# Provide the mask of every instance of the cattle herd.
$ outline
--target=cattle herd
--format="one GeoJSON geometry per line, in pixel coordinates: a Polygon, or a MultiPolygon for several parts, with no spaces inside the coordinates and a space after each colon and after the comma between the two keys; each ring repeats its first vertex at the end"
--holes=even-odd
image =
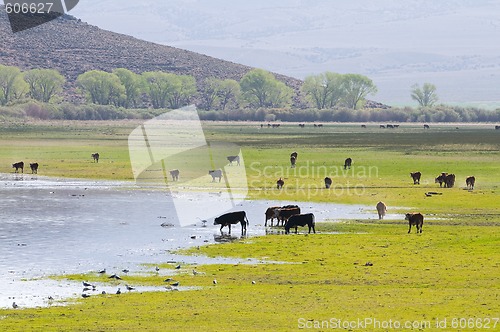
{"type": "MultiPolygon", "coordinates": [[[[21,161],[13,164],[12,163],[12,168],[16,168],[15,169],[14,173],[18,173],[20,169],[22,174],[23,172],[24,174],[24,165],[25,165],[23,161],[21,161]]],[[[38,172],[39,164],[36,162],[30,164],[29,163],[32,174],[38,174],[38,172]]],[[[99,159],[99,153],[95,153],[91,154],[91,158],[92,158],[94,162],[98,163],[99,159]]]]}

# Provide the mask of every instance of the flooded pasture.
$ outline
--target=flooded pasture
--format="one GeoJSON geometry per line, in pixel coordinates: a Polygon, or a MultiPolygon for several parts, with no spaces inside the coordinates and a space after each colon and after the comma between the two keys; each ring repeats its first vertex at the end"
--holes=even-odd
{"type": "MultiPolygon", "coordinates": [[[[213,226],[213,219],[203,215],[203,210],[197,211],[196,199],[192,203],[192,208],[199,216],[193,219],[191,224],[179,226],[171,196],[167,191],[150,188],[140,188],[129,182],[93,181],[50,178],[28,174],[0,174],[0,307],[10,307],[14,301],[20,306],[38,306],[50,304],[49,296],[57,300],[81,295],[81,285],[66,281],[46,280],[47,276],[58,274],[84,273],[106,269],[107,273],[121,273],[124,268],[133,273],[154,273],[154,264],[170,262],[174,264],[234,263],[235,259],[211,259],[199,256],[182,256],[171,253],[177,249],[233,240],[241,236],[241,225],[233,226],[231,238],[227,233],[226,227],[222,236],[218,226],[213,226]]],[[[373,207],[337,204],[264,201],[245,201],[234,208],[247,211],[249,226],[246,236],[265,235],[264,212],[268,206],[294,204],[301,206],[303,213],[314,213],[317,221],[362,218],[377,218],[373,207]]],[[[102,286],[103,291],[115,291],[102,286]]],[[[249,262],[245,258],[236,262],[249,262]]],[[[159,270],[160,274],[169,272],[159,270]]]]}

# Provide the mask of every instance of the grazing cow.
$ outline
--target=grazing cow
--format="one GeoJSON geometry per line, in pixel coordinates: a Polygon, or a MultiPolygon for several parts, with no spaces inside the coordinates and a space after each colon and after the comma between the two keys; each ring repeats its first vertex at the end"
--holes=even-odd
{"type": "Polygon", "coordinates": [[[378,213],[379,219],[383,219],[387,211],[387,208],[385,203],[381,201],[379,201],[376,206],[377,211],[378,213]]]}
{"type": "Polygon", "coordinates": [[[299,127],[304,128],[305,126],[305,124],[299,124],[299,127]]]}
{"type": "Polygon", "coordinates": [[[226,226],[228,226],[229,230],[229,235],[231,232],[231,225],[240,222],[242,227],[242,233],[246,232],[247,226],[249,223],[248,219],[247,219],[245,211],[235,211],[237,212],[232,212],[224,214],[214,219],[214,225],[221,225],[220,230],[222,233],[222,228],[226,226]]]}
{"type": "Polygon", "coordinates": [[[496,125],[495,128],[495,130],[500,130],[500,126],[498,125],[496,125]]]}
{"type": "Polygon", "coordinates": [[[307,225],[309,229],[309,234],[311,230],[311,228],[315,234],[315,219],[314,214],[310,213],[307,214],[299,214],[291,216],[287,221],[285,225],[285,234],[289,233],[291,228],[295,227],[295,231],[296,235],[298,232],[297,228],[299,226],[303,227],[307,225]]]}
{"type": "Polygon", "coordinates": [[[219,180],[219,182],[221,182],[222,174],[222,170],[218,169],[219,170],[210,170],[209,169],[208,174],[212,176],[212,182],[215,182],[215,179],[218,178],[219,180]]]}
{"type": "Polygon", "coordinates": [[[263,128],[265,126],[262,124],[260,124],[260,128],[263,128]]]}
{"type": "Polygon", "coordinates": [[[326,189],[329,189],[330,188],[332,183],[332,179],[329,177],[325,177],[324,181],[326,189]]]}
{"type": "Polygon", "coordinates": [[[92,157],[94,162],[98,163],[99,161],[99,153],[94,153],[90,156],[92,157]]]}
{"type": "Polygon", "coordinates": [[[19,162],[12,164],[12,167],[15,168],[15,173],[18,173],[18,169],[21,169],[22,174],[23,172],[24,166],[24,162],[20,161],[22,162],[19,162]]]}
{"type": "Polygon", "coordinates": [[[351,158],[347,158],[345,161],[344,165],[344,169],[350,168],[352,163],[352,159],[351,158]]]}
{"type": "Polygon", "coordinates": [[[288,206],[284,206],[277,210],[278,213],[277,218],[278,220],[277,225],[282,224],[280,225],[284,225],[289,218],[294,215],[299,214],[301,213],[301,209],[298,206],[294,205],[286,205],[288,206]]]}
{"type": "Polygon", "coordinates": [[[271,124],[269,123],[267,124],[268,128],[271,127],[271,124]]]}
{"type": "Polygon", "coordinates": [[[321,128],[322,126],[323,128],[323,124],[318,124],[317,126],[321,128]]]}
{"type": "Polygon", "coordinates": [[[37,174],[38,169],[39,165],[38,163],[30,163],[30,168],[32,172],[32,174],[37,174]]]}
{"type": "Polygon", "coordinates": [[[430,126],[426,124],[423,125],[424,129],[430,129],[430,126]]]}
{"type": "Polygon", "coordinates": [[[318,127],[318,125],[316,124],[312,125],[315,127],[318,127]]]}
{"type": "Polygon", "coordinates": [[[272,128],[276,128],[280,127],[280,124],[272,124],[272,128]]]}
{"type": "Polygon", "coordinates": [[[366,125],[362,124],[361,127],[362,128],[367,128],[366,125]]]}
{"type": "Polygon", "coordinates": [[[278,221],[278,214],[276,210],[280,209],[280,206],[276,206],[267,208],[265,214],[265,226],[267,226],[267,221],[270,220],[271,222],[271,226],[273,226],[273,221],[275,217],[278,221]]]}
{"type": "Polygon", "coordinates": [[[281,189],[284,185],[284,182],[282,178],[280,177],[278,181],[276,182],[277,184],[277,189],[281,189]]]}
{"type": "Polygon", "coordinates": [[[178,169],[173,169],[175,170],[170,170],[169,172],[172,178],[172,181],[178,181],[179,175],[180,173],[178,169]]]}
{"type": "Polygon", "coordinates": [[[384,125],[380,125],[380,129],[381,128],[385,129],[385,126],[384,125]]]}
{"type": "Polygon", "coordinates": [[[449,174],[445,177],[445,181],[444,181],[446,189],[447,188],[452,188],[454,186],[455,182],[455,175],[453,174],[449,174]]]}
{"type": "Polygon", "coordinates": [[[228,156],[227,159],[230,163],[231,166],[232,164],[233,163],[231,162],[236,161],[238,166],[240,165],[240,159],[239,155],[235,155],[237,156],[228,156]]]}
{"type": "Polygon", "coordinates": [[[442,174],[435,178],[435,183],[439,183],[440,185],[441,188],[442,186],[442,185],[445,181],[446,177],[448,174],[444,172],[442,174]]]}
{"type": "Polygon", "coordinates": [[[386,128],[389,128],[394,129],[394,126],[390,124],[388,124],[387,123],[386,128]]]}
{"type": "Polygon", "coordinates": [[[398,128],[400,126],[398,125],[394,125],[393,124],[394,128],[398,128]]]}
{"type": "Polygon", "coordinates": [[[292,152],[290,156],[293,157],[295,157],[296,160],[298,158],[298,154],[295,150],[294,152],[292,152]]]}
{"type": "Polygon", "coordinates": [[[422,229],[424,218],[422,214],[420,213],[407,213],[405,216],[405,220],[408,220],[409,222],[409,228],[408,233],[410,233],[411,229],[411,228],[414,224],[415,227],[416,225],[417,233],[422,233],[422,229]]]}
{"type": "Polygon", "coordinates": [[[475,178],[474,176],[470,176],[466,178],[466,184],[467,188],[471,190],[474,189],[475,182],[475,178]]]}
{"type": "Polygon", "coordinates": [[[414,172],[410,173],[411,178],[412,177],[414,184],[420,184],[421,174],[421,172],[414,172]]]}
{"type": "Polygon", "coordinates": [[[295,168],[296,162],[296,157],[292,156],[290,158],[291,168],[295,168]]]}

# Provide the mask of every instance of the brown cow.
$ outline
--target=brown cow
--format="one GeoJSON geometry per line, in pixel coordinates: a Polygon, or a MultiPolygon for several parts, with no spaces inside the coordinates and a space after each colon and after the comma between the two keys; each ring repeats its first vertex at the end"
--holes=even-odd
{"type": "Polygon", "coordinates": [[[278,221],[279,221],[276,209],[280,209],[280,206],[276,206],[267,208],[265,214],[265,226],[267,226],[267,221],[270,220],[271,222],[271,226],[273,226],[273,221],[275,217],[278,221]]]}
{"type": "Polygon", "coordinates": [[[414,184],[420,184],[421,172],[413,172],[411,173],[410,174],[411,178],[412,177],[414,184]]]}
{"type": "Polygon", "coordinates": [[[278,226],[280,222],[282,226],[283,225],[284,225],[289,218],[294,215],[299,214],[301,213],[301,209],[297,206],[293,206],[289,205],[289,206],[282,207],[282,208],[278,210],[278,226]]]}
{"type": "Polygon", "coordinates": [[[379,201],[376,206],[376,208],[378,213],[379,219],[383,219],[384,215],[385,216],[387,209],[385,202],[379,201]]]}
{"type": "Polygon", "coordinates": [[[281,189],[284,185],[284,180],[280,177],[278,181],[276,182],[277,184],[277,189],[281,189]]]}
{"type": "Polygon", "coordinates": [[[468,189],[473,190],[474,188],[475,182],[475,178],[474,176],[470,176],[466,178],[466,185],[468,189]]]}
{"type": "Polygon", "coordinates": [[[178,169],[173,169],[175,170],[170,170],[169,172],[172,178],[172,181],[178,181],[180,172],[178,169]]]}
{"type": "Polygon", "coordinates": [[[422,229],[424,217],[423,216],[421,213],[407,213],[405,216],[405,220],[408,220],[409,222],[409,228],[408,233],[410,233],[411,229],[412,226],[415,225],[417,230],[417,233],[422,233],[422,229]]]}

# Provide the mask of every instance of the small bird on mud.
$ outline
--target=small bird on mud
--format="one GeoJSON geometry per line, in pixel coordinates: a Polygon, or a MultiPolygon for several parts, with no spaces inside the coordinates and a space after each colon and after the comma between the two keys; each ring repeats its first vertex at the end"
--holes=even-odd
{"type": "Polygon", "coordinates": [[[91,296],[90,295],[85,293],[83,293],[82,296],[83,298],[87,298],[91,296]]]}
{"type": "Polygon", "coordinates": [[[156,273],[157,272],[158,273],[160,269],[157,265],[155,268],[156,273]]]}
{"type": "Polygon", "coordinates": [[[180,283],[179,282],[175,282],[170,285],[176,287],[179,286],[180,283]]]}
{"type": "Polygon", "coordinates": [[[217,285],[217,281],[215,278],[213,281],[214,286],[215,285],[217,285]]]}
{"type": "Polygon", "coordinates": [[[108,277],[114,279],[118,280],[122,280],[122,278],[115,274],[112,275],[108,277]]]}
{"type": "Polygon", "coordinates": [[[173,280],[172,278],[167,278],[163,281],[165,282],[169,282],[173,280]]]}
{"type": "Polygon", "coordinates": [[[181,267],[180,263],[179,265],[176,266],[175,269],[180,269],[181,267]]]}
{"type": "Polygon", "coordinates": [[[97,273],[101,274],[105,274],[106,273],[106,269],[105,268],[101,270],[97,273]]]}
{"type": "Polygon", "coordinates": [[[119,287],[116,293],[117,294],[121,294],[121,290],[119,287]]]}
{"type": "Polygon", "coordinates": [[[130,271],[127,269],[123,269],[122,271],[123,273],[127,273],[130,271]]]}
{"type": "Polygon", "coordinates": [[[128,285],[126,285],[126,289],[129,291],[136,289],[135,288],[128,285]]]}
{"type": "Polygon", "coordinates": [[[15,309],[19,307],[16,303],[17,302],[13,302],[12,305],[13,308],[15,309]]]}
{"type": "Polygon", "coordinates": [[[87,282],[83,281],[82,283],[84,287],[92,287],[93,285],[87,282]]]}

